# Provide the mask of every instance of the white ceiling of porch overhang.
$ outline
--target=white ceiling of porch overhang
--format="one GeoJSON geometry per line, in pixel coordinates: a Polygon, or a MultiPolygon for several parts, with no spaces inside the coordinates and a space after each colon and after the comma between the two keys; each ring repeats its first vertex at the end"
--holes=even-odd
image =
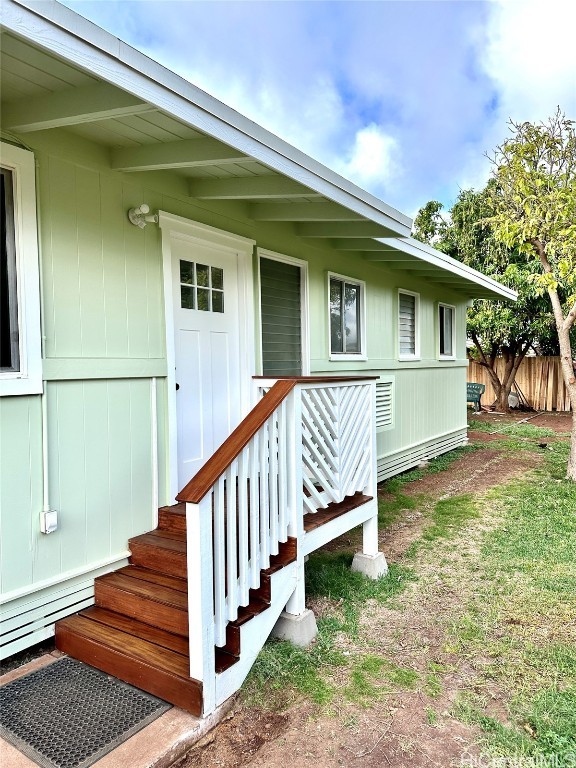
{"type": "Polygon", "coordinates": [[[256,221],[285,222],[310,243],[323,242],[354,257],[385,264],[387,268],[407,271],[471,297],[514,297],[507,289],[430,248],[415,247],[409,235],[411,222],[408,218],[171,73],[62,6],[57,6],[58,23],[52,20],[45,4],[41,13],[27,0],[4,0],[2,8],[3,22],[11,31],[3,31],[0,41],[2,131],[19,136],[60,127],[109,149],[111,168],[129,173],[168,171],[185,179],[191,199],[243,202],[247,216],[256,221]],[[116,49],[112,68],[109,51],[119,47],[130,54],[122,56],[116,49]],[[111,81],[123,83],[124,88],[116,87],[111,81]],[[213,130],[199,130],[207,125],[213,130]]]}

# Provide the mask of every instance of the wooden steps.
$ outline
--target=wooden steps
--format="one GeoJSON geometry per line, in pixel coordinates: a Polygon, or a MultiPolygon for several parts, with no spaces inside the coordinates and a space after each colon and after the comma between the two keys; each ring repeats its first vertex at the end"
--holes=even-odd
{"type": "Polygon", "coordinates": [[[202,683],[190,678],[188,653],[180,653],[172,649],[178,646],[178,639],[167,637],[169,633],[160,634],[158,630],[133,619],[131,625],[126,618],[118,615],[107,616],[102,613],[94,615],[91,611],[102,609],[89,609],[56,623],[56,646],[66,653],[188,711],[197,716],[202,715],[202,683]]]}
{"type": "Polygon", "coordinates": [[[95,606],[58,622],[56,626],[56,645],[60,650],[186,710],[197,716],[202,716],[202,683],[189,676],[188,614],[185,517],[179,505],[176,509],[166,508],[159,512],[159,529],[130,539],[130,565],[95,579],[95,606]]]}
{"type": "MultiPolygon", "coordinates": [[[[130,539],[130,565],[95,579],[95,606],[58,622],[56,626],[56,645],[58,649],[188,711],[197,716],[202,715],[202,683],[189,677],[188,610],[187,604],[185,504],[159,509],[159,526],[156,530],[130,539]]],[[[238,662],[241,652],[241,627],[271,606],[271,575],[296,559],[296,539],[289,539],[270,560],[270,567],[262,571],[259,589],[250,589],[250,604],[239,609],[237,620],[227,625],[226,646],[214,649],[216,673],[222,673],[238,662]]]]}

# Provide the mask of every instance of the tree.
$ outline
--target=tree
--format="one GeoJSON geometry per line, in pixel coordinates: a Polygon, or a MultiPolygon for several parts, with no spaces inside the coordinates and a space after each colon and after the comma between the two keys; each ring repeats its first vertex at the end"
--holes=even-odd
{"type": "Polygon", "coordinates": [[[479,364],[486,368],[496,395],[494,406],[497,410],[507,412],[509,408],[508,399],[520,365],[530,347],[548,341],[553,321],[547,301],[538,296],[536,287],[527,280],[531,272],[524,264],[522,256],[495,238],[486,220],[492,213],[488,191],[463,190],[459,195],[450,213],[450,223],[446,223],[440,216],[441,204],[433,201],[422,208],[415,220],[420,225],[414,235],[457,259],[518,291],[518,301],[514,304],[508,301],[476,300],[468,313],[468,335],[474,343],[474,357],[479,364]],[[499,357],[505,360],[504,371],[500,374],[497,368],[499,357]]]}
{"type": "Polygon", "coordinates": [[[489,199],[493,214],[487,220],[496,240],[520,253],[529,272],[529,280],[539,294],[547,293],[551,304],[558,338],[563,376],[571,404],[573,425],[567,477],[576,482],[576,380],[571,335],[576,322],[576,135],[575,122],[567,118],[559,108],[553,117],[539,124],[510,122],[511,137],[498,146],[492,158],[493,165],[492,182],[489,186],[489,199]]]}
{"type": "Polygon", "coordinates": [[[418,212],[414,220],[414,226],[412,236],[419,241],[432,245],[443,239],[449,226],[442,216],[440,212],[444,205],[438,201],[428,201],[418,212]]]}

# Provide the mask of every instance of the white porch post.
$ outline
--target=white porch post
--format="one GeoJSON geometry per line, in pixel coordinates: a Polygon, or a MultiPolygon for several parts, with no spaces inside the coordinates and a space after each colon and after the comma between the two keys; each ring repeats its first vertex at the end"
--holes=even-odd
{"type": "Polygon", "coordinates": [[[211,713],[216,707],[215,676],[215,650],[214,627],[213,586],[212,498],[212,494],[208,493],[198,504],[186,503],[188,589],[189,650],[190,660],[190,676],[202,682],[203,688],[203,713],[211,713]]]}
{"type": "Polygon", "coordinates": [[[370,382],[371,394],[370,402],[371,414],[370,423],[371,437],[370,444],[371,448],[370,467],[370,473],[367,485],[364,490],[365,494],[373,497],[374,514],[363,525],[363,545],[362,552],[355,554],[352,565],[352,570],[363,573],[370,578],[375,579],[388,573],[388,567],[384,554],[378,550],[378,499],[377,476],[377,452],[376,429],[376,381],[370,382]]]}
{"type": "MultiPolygon", "coordinates": [[[[289,397],[288,405],[288,422],[289,426],[288,445],[289,466],[288,471],[288,496],[290,511],[289,536],[294,537],[300,545],[303,540],[304,532],[302,436],[302,385],[298,384],[289,397]]],[[[315,616],[311,610],[307,610],[305,604],[305,564],[301,546],[298,546],[297,552],[295,588],[273,631],[273,635],[281,639],[289,640],[297,645],[306,646],[315,638],[317,631],[315,616]]]]}

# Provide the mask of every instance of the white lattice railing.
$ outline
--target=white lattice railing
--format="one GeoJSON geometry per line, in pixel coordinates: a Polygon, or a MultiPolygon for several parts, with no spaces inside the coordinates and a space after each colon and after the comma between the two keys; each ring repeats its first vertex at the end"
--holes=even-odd
{"type": "Polygon", "coordinates": [[[305,512],[314,513],[330,503],[339,503],[347,496],[366,489],[371,474],[371,446],[372,442],[371,425],[373,418],[372,404],[373,394],[371,382],[357,383],[340,383],[336,386],[319,385],[302,387],[302,459],[304,467],[303,479],[305,512]]]}
{"type": "Polygon", "coordinates": [[[250,603],[249,591],[260,586],[261,571],[270,566],[270,557],[278,553],[280,544],[303,533],[303,514],[312,513],[357,492],[374,492],[375,474],[374,442],[375,428],[375,386],[373,380],[344,380],[285,379],[259,382],[263,398],[176,498],[186,502],[189,589],[190,675],[203,681],[205,707],[213,705],[210,681],[214,671],[214,646],[225,646],[227,625],[238,617],[239,608],[250,603]]]}

